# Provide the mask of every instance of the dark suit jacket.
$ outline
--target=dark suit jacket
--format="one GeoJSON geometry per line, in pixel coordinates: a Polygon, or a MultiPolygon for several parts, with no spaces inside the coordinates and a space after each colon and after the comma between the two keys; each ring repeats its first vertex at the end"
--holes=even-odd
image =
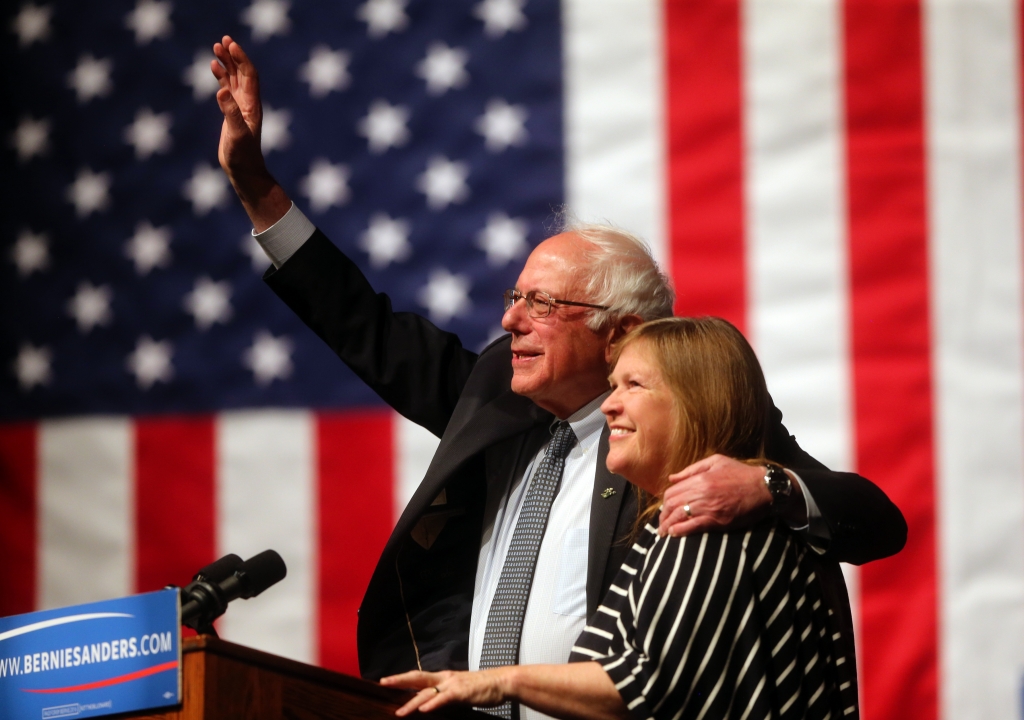
{"type": "MultiPolygon", "coordinates": [[[[536,451],[553,416],[511,390],[510,337],[497,340],[479,354],[464,349],[458,339],[415,314],[393,312],[388,296],[375,293],[359,269],[318,231],[280,269],[267,271],[266,282],[346,363],[395,410],[442,438],[427,473],[397,524],[374,571],[359,612],[358,643],[361,673],[371,678],[415,668],[417,652],[425,669],[466,668],[468,632],[484,505],[488,483],[507,483],[520,453],[536,451]]],[[[876,486],[856,474],[831,472],[801,449],[782,424],[776,409],[767,456],[801,474],[831,530],[830,557],[858,564],[898,552],[905,542],[906,525],[900,512],[876,486]]],[[[591,517],[587,591],[588,615],[596,609],[629,548],[625,539],[636,515],[636,494],[628,482],[606,470],[607,432],[601,441],[591,517]],[[600,493],[609,486],[617,491],[606,499],[600,493]]]]}

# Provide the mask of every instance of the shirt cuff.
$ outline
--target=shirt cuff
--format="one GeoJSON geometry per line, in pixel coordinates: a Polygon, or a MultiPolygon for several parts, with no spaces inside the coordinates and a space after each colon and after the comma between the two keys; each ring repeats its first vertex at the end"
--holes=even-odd
{"type": "Polygon", "coordinates": [[[808,524],[799,528],[791,528],[791,529],[804,532],[811,537],[822,540],[827,544],[831,537],[827,523],[823,518],[820,510],[806,485],[797,473],[790,469],[786,471],[796,480],[801,489],[805,503],[808,524]]]}
{"type": "Polygon", "coordinates": [[[288,212],[273,225],[261,233],[252,232],[253,236],[264,250],[276,268],[280,268],[312,235],[316,229],[315,225],[303,214],[293,202],[288,212]]]}

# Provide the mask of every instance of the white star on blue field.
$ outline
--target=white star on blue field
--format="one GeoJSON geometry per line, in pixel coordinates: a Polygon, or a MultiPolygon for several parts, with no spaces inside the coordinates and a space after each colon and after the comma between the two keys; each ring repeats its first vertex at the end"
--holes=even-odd
{"type": "Polygon", "coordinates": [[[249,233],[251,227],[216,159],[221,117],[214,98],[218,85],[210,69],[212,44],[228,33],[242,44],[259,68],[264,108],[261,144],[271,170],[310,219],[359,265],[375,288],[390,295],[395,309],[418,312],[478,350],[499,333],[503,290],[513,285],[530,248],[546,236],[563,198],[561,43],[557,0],[357,0],[351,3],[298,3],[285,0],[233,0],[221,3],[175,0],[121,0],[104,4],[43,0],[17,1],[2,14],[10,41],[2,47],[10,110],[0,122],[5,187],[11,188],[10,218],[0,235],[0,306],[14,310],[0,314],[0,421],[98,412],[123,414],[215,411],[243,407],[369,407],[381,403],[260,280],[272,264],[249,233]]]}

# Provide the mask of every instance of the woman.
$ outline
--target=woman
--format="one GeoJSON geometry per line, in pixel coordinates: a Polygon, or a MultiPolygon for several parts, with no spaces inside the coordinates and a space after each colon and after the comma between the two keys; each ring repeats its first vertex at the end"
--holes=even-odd
{"type": "Polygon", "coordinates": [[[642,495],[633,547],[603,603],[582,633],[567,665],[512,666],[476,672],[408,673],[383,679],[381,684],[421,689],[397,714],[431,710],[453,701],[493,707],[511,699],[560,718],[750,718],[857,718],[855,667],[845,588],[835,563],[823,564],[809,546],[771,516],[749,530],[675,538],[658,536],[655,518],[670,474],[716,452],[762,464],[771,404],[761,369],[750,346],[732,325],[717,318],[674,318],[643,324],[619,345],[610,379],[612,391],[601,407],[610,427],[608,467],[638,487],[642,495]]]}

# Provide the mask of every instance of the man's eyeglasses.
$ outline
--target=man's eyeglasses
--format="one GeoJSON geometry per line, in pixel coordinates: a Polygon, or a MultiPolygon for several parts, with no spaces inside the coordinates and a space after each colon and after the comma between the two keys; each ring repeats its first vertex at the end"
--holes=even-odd
{"type": "Polygon", "coordinates": [[[533,318],[544,318],[549,316],[557,305],[563,305],[584,307],[608,311],[609,307],[605,306],[554,298],[546,292],[533,290],[524,294],[515,289],[509,289],[504,292],[504,308],[506,312],[520,299],[525,300],[529,316],[533,318]]]}

